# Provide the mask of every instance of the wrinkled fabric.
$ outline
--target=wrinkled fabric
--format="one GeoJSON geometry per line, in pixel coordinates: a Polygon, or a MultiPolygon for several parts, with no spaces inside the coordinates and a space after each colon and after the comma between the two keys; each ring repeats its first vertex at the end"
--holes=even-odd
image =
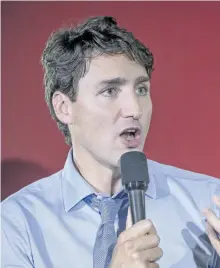
{"type": "MultiPolygon", "coordinates": [[[[71,148],[68,155],[64,168],[55,174],[32,183],[6,199],[1,204],[2,221],[1,250],[1,257],[2,267],[39,268],[63,268],[70,267],[93,268],[93,252],[97,233],[102,222],[101,216],[85,199],[90,195],[95,194],[99,196],[89,184],[82,178],[73,165],[71,148]]],[[[220,261],[205,232],[204,218],[202,212],[203,208],[210,207],[220,218],[220,210],[213,204],[211,197],[215,194],[220,194],[220,180],[209,176],[176,168],[171,166],[161,164],[147,159],[150,178],[150,183],[145,197],[146,209],[146,215],[154,224],[161,240],[160,245],[163,251],[163,256],[158,262],[161,268],[220,268],[220,261]]],[[[125,206],[117,213],[114,225],[117,237],[125,228],[127,213],[127,207],[125,206]]],[[[123,197],[123,188],[121,191],[110,198],[123,197]]]]}

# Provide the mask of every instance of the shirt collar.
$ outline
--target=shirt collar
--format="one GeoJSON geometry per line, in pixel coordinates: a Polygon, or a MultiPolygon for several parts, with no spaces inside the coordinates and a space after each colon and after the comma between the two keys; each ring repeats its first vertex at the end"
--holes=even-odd
{"type": "Polygon", "coordinates": [[[68,155],[64,166],[62,180],[62,191],[65,210],[66,211],[68,211],[83,199],[87,196],[94,193],[94,189],[89,184],[80,174],[75,167],[73,160],[72,148],[68,151],[68,155]]]}
{"type": "Polygon", "coordinates": [[[147,196],[153,199],[158,199],[163,198],[169,195],[170,191],[169,186],[167,180],[167,176],[164,172],[161,165],[149,159],[147,161],[150,180],[147,191],[146,192],[146,196],[147,196]]]}
{"type": "MultiPolygon", "coordinates": [[[[86,197],[90,195],[95,193],[94,189],[80,174],[75,167],[73,162],[73,158],[72,147],[68,153],[64,168],[62,171],[62,191],[65,211],[68,211],[78,203],[86,197]]],[[[150,181],[146,194],[149,198],[156,199],[163,198],[169,194],[169,188],[167,182],[167,180],[162,178],[163,174],[159,172],[155,167],[154,162],[150,160],[146,160],[148,161],[148,166],[150,181]]],[[[122,184],[119,193],[115,194],[114,197],[124,196],[124,191],[122,184]]]]}

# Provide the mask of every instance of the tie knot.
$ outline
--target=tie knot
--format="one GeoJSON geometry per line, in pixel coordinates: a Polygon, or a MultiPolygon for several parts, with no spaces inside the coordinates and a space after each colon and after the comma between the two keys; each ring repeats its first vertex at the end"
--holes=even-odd
{"type": "Polygon", "coordinates": [[[92,200],[92,204],[99,209],[101,216],[102,222],[103,224],[108,222],[114,222],[115,220],[116,215],[121,207],[122,201],[121,199],[113,199],[109,197],[109,198],[98,199],[95,195],[92,200]]]}
{"type": "Polygon", "coordinates": [[[113,222],[114,222],[117,214],[120,208],[121,204],[121,200],[114,199],[108,198],[110,199],[105,199],[101,200],[100,213],[101,213],[102,223],[113,222]]]}

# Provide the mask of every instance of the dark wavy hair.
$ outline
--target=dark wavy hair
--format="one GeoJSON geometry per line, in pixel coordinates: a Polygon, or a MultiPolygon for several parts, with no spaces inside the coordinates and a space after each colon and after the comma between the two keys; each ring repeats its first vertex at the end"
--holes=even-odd
{"type": "Polygon", "coordinates": [[[62,132],[64,134],[66,143],[71,146],[71,138],[68,125],[64,124],[57,118],[53,107],[52,100],[53,95],[56,91],[60,91],[69,97],[71,101],[76,101],[77,90],[79,79],[84,76],[88,68],[90,61],[96,56],[103,54],[113,55],[118,54],[126,54],[130,59],[139,63],[144,66],[150,78],[153,70],[154,59],[152,53],[138,40],[134,36],[131,32],[119,27],[115,19],[109,16],[101,16],[99,17],[93,17],[75,27],[66,28],[62,28],[52,33],[47,42],[42,54],[41,61],[44,71],[45,99],[53,119],[57,122],[59,128],[62,132]]]}

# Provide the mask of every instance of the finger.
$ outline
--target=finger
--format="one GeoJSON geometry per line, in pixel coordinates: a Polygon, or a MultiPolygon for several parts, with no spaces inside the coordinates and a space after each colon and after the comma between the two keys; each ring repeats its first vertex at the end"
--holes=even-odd
{"type": "Polygon", "coordinates": [[[153,222],[148,233],[150,235],[157,235],[157,232],[155,226],[153,224],[153,222]]]}
{"type": "Polygon", "coordinates": [[[215,204],[220,207],[220,196],[213,196],[213,198],[212,199],[215,204]]]}
{"type": "Polygon", "coordinates": [[[217,217],[216,216],[211,210],[207,209],[205,210],[204,211],[204,215],[206,216],[207,220],[211,226],[215,229],[216,232],[220,233],[220,219],[217,217]]]}
{"type": "Polygon", "coordinates": [[[158,247],[154,247],[156,248],[153,248],[146,250],[141,251],[133,253],[132,255],[132,259],[136,261],[140,261],[142,262],[147,261],[154,262],[158,260],[162,257],[163,253],[162,249],[158,247]]]}
{"type": "Polygon", "coordinates": [[[160,241],[160,240],[159,236],[155,235],[147,235],[140,238],[136,239],[132,241],[132,247],[130,247],[130,250],[134,252],[135,251],[140,251],[157,247],[159,245],[160,241]]]}
{"type": "Polygon", "coordinates": [[[129,205],[128,211],[126,223],[126,229],[130,228],[132,226],[132,222],[131,209],[129,205]]]}
{"type": "Polygon", "coordinates": [[[150,268],[159,268],[159,264],[157,263],[149,263],[147,267],[150,268]]]}
{"type": "Polygon", "coordinates": [[[220,255],[220,241],[215,231],[212,226],[208,223],[206,225],[206,230],[211,243],[219,255],[220,255]]]}
{"type": "Polygon", "coordinates": [[[136,223],[132,226],[120,234],[118,239],[118,243],[123,243],[128,240],[131,240],[136,238],[141,237],[145,235],[149,232],[154,233],[155,235],[156,230],[153,226],[152,222],[149,220],[142,220],[136,223]]]}
{"type": "MultiPolygon", "coordinates": [[[[131,209],[129,205],[128,211],[126,223],[126,229],[128,229],[133,225],[132,222],[132,218],[131,209]]],[[[149,234],[157,234],[156,228],[155,228],[153,224],[152,225],[152,226],[149,231],[149,234]]]]}
{"type": "MultiPolygon", "coordinates": [[[[148,262],[148,261],[143,263],[142,261],[135,261],[134,263],[133,261],[134,267],[138,267],[153,268],[158,268],[160,267],[158,263],[154,262],[148,262]]],[[[123,268],[125,267],[124,265],[123,268]]]]}

